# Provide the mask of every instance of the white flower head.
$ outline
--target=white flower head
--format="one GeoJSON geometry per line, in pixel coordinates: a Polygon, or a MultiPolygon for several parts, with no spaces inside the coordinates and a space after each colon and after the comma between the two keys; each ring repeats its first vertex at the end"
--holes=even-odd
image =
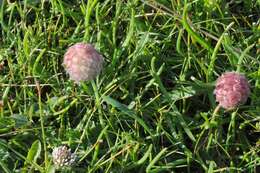
{"type": "Polygon", "coordinates": [[[61,146],[54,148],[52,154],[52,158],[55,165],[59,167],[67,166],[71,166],[75,161],[76,160],[76,156],[75,153],[71,153],[71,150],[69,149],[65,146],[61,146]]]}

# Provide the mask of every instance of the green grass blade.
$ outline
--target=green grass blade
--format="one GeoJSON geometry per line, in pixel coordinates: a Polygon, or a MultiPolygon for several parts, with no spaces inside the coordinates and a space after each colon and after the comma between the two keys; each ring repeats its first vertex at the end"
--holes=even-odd
{"type": "Polygon", "coordinates": [[[108,96],[103,96],[102,99],[109,104],[118,109],[122,112],[126,114],[130,117],[137,121],[152,137],[153,135],[153,134],[150,130],[150,129],[144,121],[144,120],[137,116],[135,112],[127,108],[127,106],[122,104],[116,100],[108,96]]]}
{"type": "MultiPolygon", "coordinates": [[[[41,142],[39,140],[35,140],[37,141],[34,141],[32,145],[27,154],[27,157],[26,157],[29,161],[37,163],[37,159],[40,157],[41,151],[41,142]]],[[[26,170],[28,166],[28,163],[26,162],[25,161],[24,168],[22,169],[26,170]]]]}
{"type": "Polygon", "coordinates": [[[199,43],[211,53],[213,52],[213,49],[209,43],[205,41],[202,37],[193,30],[187,20],[187,16],[188,6],[190,5],[186,4],[184,7],[182,21],[182,23],[187,32],[199,43]]]}
{"type": "Polygon", "coordinates": [[[256,44],[251,44],[253,45],[248,46],[242,53],[238,60],[238,62],[236,72],[241,72],[241,68],[242,64],[244,58],[248,51],[249,52],[255,45],[256,44]]]}
{"type": "Polygon", "coordinates": [[[2,145],[2,146],[7,148],[17,155],[17,156],[21,158],[32,165],[33,166],[38,170],[43,173],[44,171],[44,169],[39,165],[33,161],[29,160],[20,153],[15,150],[14,149],[10,147],[6,144],[1,141],[0,140],[0,145],[2,145]]]}
{"type": "Polygon", "coordinates": [[[220,47],[224,38],[224,37],[229,29],[233,26],[234,23],[233,22],[231,23],[227,26],[225,30],[222,34],[220,38],[219,38],[217,43],[215,47],[211,57],[210,62],[207,73],[207,80],[208,82],[212,80],[213,69],[215,64],[215,60],[217,59],[217,54],[220,47]]]}
{"type": "Polygon", "coordinates": [[[139,165],[143,164],[148,158],[150,154],[151,155],[153,145],[151,143],[149,147],[143,156],[140,160],[138,160],[136,164],[139,165]]]}
{"type": "Polygon", "coordinates": [[[163,148],[154,158],[151,162],[150,160],[150,164],[147,166],[146,171],[146,172],[150,172],[150,171],[156,162],[158,162],[165,153],[166,153],[167,149],[168,148],[163,148]]]}

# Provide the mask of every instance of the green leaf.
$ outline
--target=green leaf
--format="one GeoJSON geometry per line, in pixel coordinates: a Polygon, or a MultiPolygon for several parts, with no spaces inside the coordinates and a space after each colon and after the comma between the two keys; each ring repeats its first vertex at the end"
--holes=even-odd
{"type": "Polygon", "coordinates": [[[27,155],[27,159],[30,161],[35,162],[37,161],[37,158],[39,158],[41,151],[41,142],[38,140],[36,140],[32,145],[27,155]]]}
{"type": "Polygon", "coordinates": [[[10,117],[10,118],[14,120],[15,122],[15,128],[20,128],[27,125],[29,122],[26,116],[25,115],[15,114],[10,117]]]}
{"type": "Polygon", "coordinates": [[[171,98],[173,102],[183,99],[184,99],[194,96],[197,92],[193,87],[189,86],[187,87],[181,87],[176,89],[169,93],[169,95],[171,98]]]}
{"type": "Polygon", "coordinates": [[[1,140],[0,141],[0,147],[4,147],[10,150],[16,155],[24,160],[30,164],[36,169],[40,171],[42,173],[44,172],[44,170],[41,166],[34,162],[30,160],[25,157],[20,153],[11,147],[5,142],[1,140]]]}
{"type": "Polygon", "coordinates": [[[26,57],[28,59],[30,55],[30,51],[29,44],[30,40],[29,42],[29,38],[31,35],[30,34],[30,30],[27,30],[24,36],[23,43],[23,50],[26,57]]]}
{"type": "Polygon", "coordinates": [[[53,165],[51,165],[47,168],[46,173],[55,173],[55,166],[53,165]]]}

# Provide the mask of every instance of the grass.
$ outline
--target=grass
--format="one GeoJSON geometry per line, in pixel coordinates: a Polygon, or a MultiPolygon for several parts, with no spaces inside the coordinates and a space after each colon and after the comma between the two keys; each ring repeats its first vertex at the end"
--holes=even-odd
{"type": "Polygon", "coordinates": [[[260,127],[260,38],[260,0],[233,1],[219,0],[196,0],[192,1],[170,0],[74,0],[0,0],[0,172],[6,173],[19,172],[103,172],[129,173],[133,172],[191,172],[237,172],[256,173],[260,171],[260,141],[259,137],[260,127]],[[73,83],[65,72],[62,63],[64,53],[70,45],[83,41],[92,43],[106,59],[102,73],[92,82],[83,82],[79,85],[73,83]],[[226,111],[221,108],[214,112],[217,107],[213,93],[214,82],[219,75],[226,71],[238,71],[246,75],[251,85],[251,93],[247,103],[232,111],[226,111]],[[74,166],[61,168],[54,167],[51,156],[52,148],[66,144],[78,156],[74,166]]]}

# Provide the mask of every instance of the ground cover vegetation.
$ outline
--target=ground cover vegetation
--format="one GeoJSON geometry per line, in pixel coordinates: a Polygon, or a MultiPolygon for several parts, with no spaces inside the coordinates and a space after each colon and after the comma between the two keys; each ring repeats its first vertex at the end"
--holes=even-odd
{"type": "Polygon", "coordinates": [[[259,172],[260,160],[259,154],[260,108],[260,0],[84,0],[0,0],[0,172],[10,173],[17,172],[89,172],[113,172],[117,173],[144,172],[239,172],[254,173],[259,172]],[[77,83],[69,79],[62,63],[65,52],[72,45],[79,42],[91,43],[104,58],[103,68],[100,74],[94,80],[77,83]],[[250,94],[245,103],[231,110],[219,108],[215,99],[214,90],[216,80],[223,72],[234,71],[245,75],[250,85],[250,94]],[[71,154],[68,167],[60,164],[64,160],[52,160],[65,150],[67,154],[71,154]]]}

